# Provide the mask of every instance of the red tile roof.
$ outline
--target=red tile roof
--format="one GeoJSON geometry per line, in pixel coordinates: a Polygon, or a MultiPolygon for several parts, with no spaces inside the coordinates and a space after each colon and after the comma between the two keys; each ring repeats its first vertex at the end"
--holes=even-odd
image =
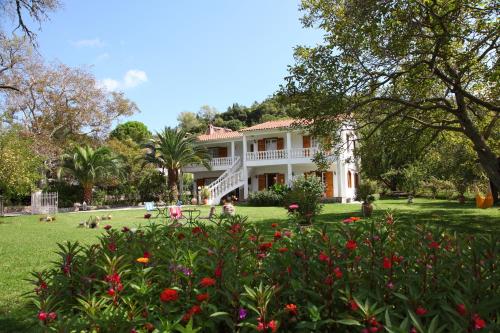
{"type": "Polygon", "coordinates": [[[293,119],[283,119],[281,120],[269,121],[246,128],[239,130],[243,132],[248,131],[263,130],[281,128],[285,128],[290,127],[297,121],[293,119]]]}
{"type": "Polygon", "coordinates": [[[219,131],[221,132],[216,132],[212,134],[203,134],[198,136],[197,139],[200,141],[207,141],[218,140],[242,137],[241,133],[235,131],[231,131],[227,132],[219,131]]]}

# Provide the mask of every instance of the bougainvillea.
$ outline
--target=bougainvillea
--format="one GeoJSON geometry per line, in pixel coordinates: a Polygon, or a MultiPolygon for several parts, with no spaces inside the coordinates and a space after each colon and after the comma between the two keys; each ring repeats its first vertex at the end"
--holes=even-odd
{"type": "Polygon", "coordinates": [[[360,220],[354,217],[327,224],[304,227],[286,223],[257,227],[239,216],[220,218],[217,223],[184,226],[154,223],[139,229],[106,229],[97,245],[85,246],[69,244],[60,245],[60,260],[51,269],[33,274],[35,310],[32,318],[47,330],[60,331],[139,332],[239,332],[458,332],[493,331],[499,328],[499,286],[498,259],[499,239],[494,235],[469,235],[452,233],[422,225],[399,223],[393,215],[386,219],[360,220]]]}

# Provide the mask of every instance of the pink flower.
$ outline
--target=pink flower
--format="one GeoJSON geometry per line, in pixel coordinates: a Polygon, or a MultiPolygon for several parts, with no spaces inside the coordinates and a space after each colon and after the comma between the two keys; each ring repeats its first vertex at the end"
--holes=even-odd
{"type": "Polygon", "coordinates": [[[428,311],[424,307],[420,306],[415,310],[415,312],[416,314],[420,316],[421,316],[425,315],[428,311]]]}
{"type": "Polygon", "coordinates": [[[41,321],[46,321],[48,317],[48,314],[45,312],[42,311],[38,313],[38,319],[41,321]]]}

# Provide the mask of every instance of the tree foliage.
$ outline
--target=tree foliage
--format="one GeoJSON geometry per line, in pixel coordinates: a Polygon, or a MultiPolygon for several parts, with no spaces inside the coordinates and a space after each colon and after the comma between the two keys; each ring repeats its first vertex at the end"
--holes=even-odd
{"type": "Polygon", "coordinates": [[[314,120],[313,132],[330,133],[340,126],[341,120],[351,119],[349,124],[358,129],[373,124],[376,128],[391,120],[406,124],[415,131],[426,129],[458,133],[471,142],[480,163],[491,180],[500,187],[500,173],[497,162],[500,127],[498,120],[500,116],[499,93],[498,41],[500,29],[498,22],[499,6],[495,0],[409,1],[351,0],[347,1],[331,0],[303,0],[301,8],[305,13],[303,22],[306,27],[319,27],[325,31],[324,44],[316,47],[298,47],[295,52],[296,64],[290,68],[290,75],[283,92],[301,106],[298,116],[314,120]]]}
{"type": "Polygon", "coordinates": [[[83,146],[79,147],[75,147],[72,153],[62,155],[62,162],[59,171],[60,176],[65,175],[69,176],[78,181],[83,188],[83,200],[87,203],[92,203],[92,192],[95,184],[106,179],[110,176],[120,174],[121,170],[121,163],[120,159],[113,155],[111,151],[106,147],[100,147],[94,150],[91,146],[83,146]]]}
{"type": "Polygon", "coordinates": [[[36,181],[40,180],[41,176],[41,171],[43,167],[43,161],[33,152],[33,143],[31,138],[18,129],[14,128],[7,131],[0,131],[0,193],[8,198],[14,198],[29,194],[31,190],[35,185],[36,181]]]}
{"type": "Polygon", "coordinates": [[[208,170],[212,170],[209,163],[211,156],[206,148],[196,144],[196,137],[189,134],[183,129],[178,130],[173,128],[165,127],[161,132],[157,132],[156,134],[145,147],[149,150],[145,155],[144,165],[150,164],[167,171],[168,182],[168,186],[170,193],[169,202],[175,202],[178,198],[178,188],[179,174],[181,169],[186,166],[193,163],[198,163],[204,165],[208,170]]]}
{"type": "Polygon", "coordinates": [[[113,129],[110,134],[110,139],[116,139],[121,141],[125,141],[129,139],[139,145],[145,143],[152,135],[145,124],[141,122],[137,121],[127,121],[127,122],[120,124],[113,129]]]}

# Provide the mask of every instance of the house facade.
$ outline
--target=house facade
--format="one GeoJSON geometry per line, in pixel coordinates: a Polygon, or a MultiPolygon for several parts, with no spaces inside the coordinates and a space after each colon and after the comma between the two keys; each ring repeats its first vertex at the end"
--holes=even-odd
{"type": "Polygon", "coordinates": [[[328,170],[317,172],[317,168],[312,159],[316,153],[322,148],[318,141],[306,132],[293,126],[294,121],[290,119],[267,122],[237,131],[210,126],[206,133],[198,136],[198,143],[207,147],[213,157],[211,162],[212,170],[208,170],[201,165],[189,165],[181,171],[194,174],[194,193],[204,186],[208,186],[211,194],[210,203],[218,203],[224,197],[231,193],[236,192],[240,199],[246,200],[251,192],[261,191],[276,184],[289,184],[296,176],[314,174],[321,178],[325,186],[324,199],[342,202],[349,202],[355,198],[355,189],[359,183],[359,175],[357,166],[352,157],[355,142],[353,133],[342,132],[342,140],[346,147],[339,156],[330,156],[330,164],[328,170]]]}

